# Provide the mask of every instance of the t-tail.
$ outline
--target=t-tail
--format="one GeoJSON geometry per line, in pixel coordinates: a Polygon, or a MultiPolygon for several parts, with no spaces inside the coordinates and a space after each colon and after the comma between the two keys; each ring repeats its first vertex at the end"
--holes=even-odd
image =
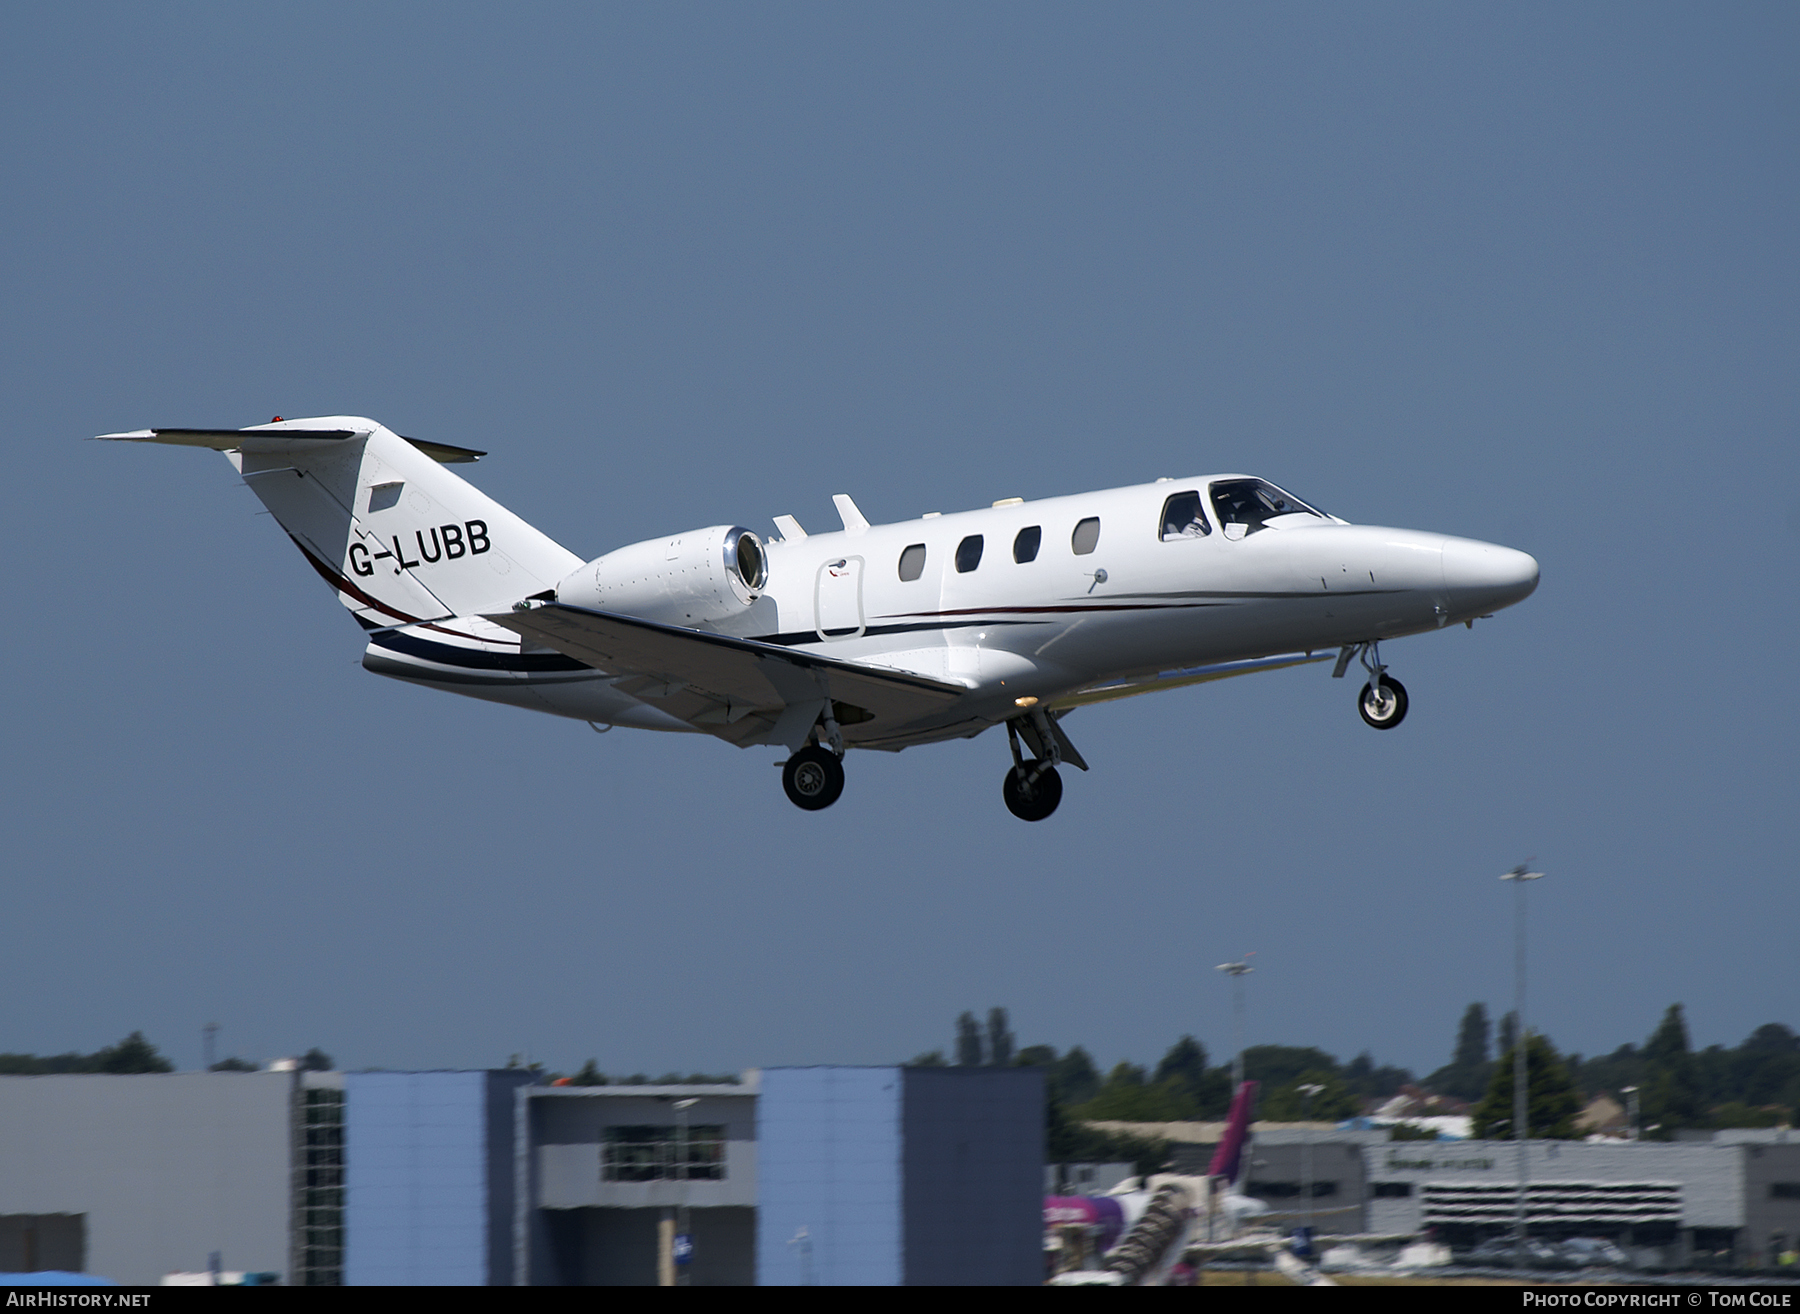
{"type": "Polygon", "coordinates": [[[1254,1115],[1258,1082],[1247,1080],[1239,1085],[1229,1112],[1227,1125],[1208,1169],[1208,1177],[1215,1180],[1222,1178],[1225,1183],[1234,1185],[1238,1182],[1244,1161],[1244,1151],[1250,1137],[1250,1130],[1254,1115]]]}
{"type": "Polygon", "coordinates": [[[508,609],[514,602],[550,590],[582,561],[445,467],[478,459],[482,452],[406,438],[365,417],[333,416],[279,421],[240,430],[153,429],[99,436],[105,439],[210,448],[224,453],[314,568],[366,628],[375,629],[508,609]]]}

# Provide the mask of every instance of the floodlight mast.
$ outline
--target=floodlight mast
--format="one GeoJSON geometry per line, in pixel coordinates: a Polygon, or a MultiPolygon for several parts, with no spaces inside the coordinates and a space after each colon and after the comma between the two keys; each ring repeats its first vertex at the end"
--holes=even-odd
{"type": "Polygon", "coordinates": [[[1246,961],[1255,951],[1245,954],[1242,960],[1217,965],[1216,970],[1225,973],[1233,980],[1236,1051],[1233,1066],[1233,1099],[1244,1080],[1244,1008],[1243,977],[1256,970],[1246,961]]]}
{"type": "Polygon", "coordinates": [[[1515,1140],[1518,1181],[1515,1220],[1515,1268],[1524,1268],[1527,1229],[1528,1143],[1530,1129],[1528,1112],[1527,1042],[1530,1033],[1526,1021],[1526,911],[1525,892],[1527,883],[1542,878],[1546,873],[1529,871],[1532,858],[1501,875],[1499,880],[1513,882],[1515,890],[1515,991],[1514,1112],[1512,1133],[1515,1140]]]}
{"type": "MultiPolygon", "coordinates": [[[[1307,1124],[1303,1129],[1303,1158],[1302,1189],[1305,1200],[1305,1213],[1308,1245],[1310,1246],[1314,1224],[1314,1195],[1312,1171],[1312,1128],[1307,1124]]],[[[1297,1090],[1302,1096],[1302,1124],[1309,1123],[1310,1104],[1313,1098],[1326,1090],[1322,1084],[1306,1083],[1298,1086],[1297,1090]]]]}

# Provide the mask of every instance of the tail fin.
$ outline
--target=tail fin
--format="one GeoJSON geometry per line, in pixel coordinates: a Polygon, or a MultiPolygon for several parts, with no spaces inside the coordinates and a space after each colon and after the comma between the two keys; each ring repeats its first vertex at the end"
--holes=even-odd
{"type": "Polygon", "coordinates": [[[482,453],[406,439],[367,418],[336,416],[278,422],[242,430],[162,429],[103,435],[107,439],[206,447],[225,452],[253,490],[343,602],[366,626],[379,627],[504,609],[515,601],[552,588],[582,561],[444,467],[444,463],[473,461],[482,453]]]}

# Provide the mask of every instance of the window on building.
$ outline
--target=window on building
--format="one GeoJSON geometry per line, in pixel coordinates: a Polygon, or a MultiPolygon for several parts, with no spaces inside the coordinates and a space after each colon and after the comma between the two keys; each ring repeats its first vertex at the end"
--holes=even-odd
{"type": "Polygon", "coordinates": [[[926,560],[927,550],[925,544],[914,544],[905,548],[899,558],[898,574],[901,581],[913,581],[921,578],[926,560]]]}
{"type": "Polygon", "coordinates": [[[1412,1182],[1377,1182],[1371,1184],[1371,1193],[1374,1198],[1409,1198],[1412,1194],[1412,1182]]]}
{"type": "Polygon", "coordinates": [[[1042,531],[1040,526],[1029,526],[1019,531],[1015,538],[1013,552],[1015,562],[1021,564],[1034,561],[1038,554],[1041,543],[1042,531]]]}
{"type": "Polygon", "coordinates": [[[1071,541],[1073,553],[1080,556],[1090,554],[1096,550],[1100,534],[1100,520],[1095,516],[1080,521],[1073,531],[1071,541]]]}
{"type": "Polygon", "coordinates": [[[608,1127],[603,1147],[602,1180],[632,1182],[667,1180],[720,1180],[724,1178],[725,1130],[723,1125],[692,1125],[685,1129],[672,1125],[632,1125],[608,1127]]]}
{"type": "Polygon", "coordinates": [[[1210,527],[1202,511],[1200,494],[1196,489],[1173,494],[1165,503],[1162,514],[1161,537],[1163,541],[1204,537],[1211,533],[1210,527]]]}
{"type": "Polygon", "coordinates": [[[343,1285],[345,1137],[343,1089],[303,1088],[295,1127],[295,1215],[297,1235],[295,1285],[314,1286],[343,1285]]]}
{"type": "MultiPolygon", "coordinates": [[[[1265,1199],[1285,1199],[1303,1196],[1303,1185],[1297,1181],[1282,1181],[1262,1182],[1252,1181],[1246,1191],[1249,1196],[1265,1199]]],[[[1338,1193],[1339,1185],[1338,1181],[1313,1181],[1311,1193],[1314,1199],[1334,1196],[1338,1193]]]]}
{"type": "Polygon", "coordinates": [[[960,573],[967,573],[975,570],[979,564],[983,553],[984,540],[982,535],[971,535],[964,538],[956,549],[955,560],[956,570],[960,573]]]}
{"type": "Polygon", "coordinates": [[[1800,1182],[1771,1182],[1770,1187],[1770,1197],[1776,1199],[1791,1199],[1800,1200],[1800,1182]]]}

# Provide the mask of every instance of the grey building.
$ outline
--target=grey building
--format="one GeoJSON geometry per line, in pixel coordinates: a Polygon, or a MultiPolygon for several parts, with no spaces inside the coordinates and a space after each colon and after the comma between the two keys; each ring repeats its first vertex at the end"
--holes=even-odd
{"type": "Polygon", "coordinates": [[[13,1271],[75,1268],[131,1284],[156,1283],[167,1273],[204,1271],[216,1252],[224,1268],[270,1273],[296,1285],[650,1285],[679,1276],[691,1285],[1033,1283],[1040,1280],[1044,1111],[1042,1072],[1024,1068],[934,1069],[817,1067],[769,1070],[738,1085],[536,1087],[528,1071],[206,1073],[0,1077],[0,1264],[13,1271]]]}
{"type": "MultiPolygon", "coordinates": [[[[1542,1237],[1601,1236],[1616,1240],[1645,1264],[1711,1263],[1723,1267],[1760,1267],[1800,1234],[1800,1143],[1528,1141],[1526,1211],[1529,1231],[1542,1237]]],[[[1408,1232],[1432,1228],[1453,1245],[1470,1245],[1511,1229],[1518,1203],[1517,1148],[1512,1142],[1395,1142],[1365,1147],[1369,1231],[1408,1232]]]]}
{"type": "MultiPolygon", "coordinates": [[[[1385,1141],[1387,1133],[1330,1129],[1264,1127],[1253,1134],[1242,1193],[1267,1203],[1272,1212],[1258,1220],[1281,1229],[1310,1224],[1320,1233],[1354,1233],[1370,1230],[1366,1147],[1385,1141]]],[[[1209,1141],[1170,1141],[1171,1171],[1198,1176],[1206,1174],[1217,1145],[1209,1141]]]]}
{"type": "Polygon", "coordinates": [[[154,1284],[170,1271],[204,1271],[214,1251],[230,1269],[287,1273],[291,1266],[294,1072],[0,1076],[0,1267],[12,1270],[58,1268],[95,1272],[125,1284],[154,1284]]]}
{"type": "Polygon", "coordinates": [[[520,1162],[519,1206],[515,1230],[522,1280],[539,1285],[653,1285],[658,1283],[665,1222],[693,1239],[686,1277],[691,1285],[751,1285],[755,1279],[755,1209],[757,1201],[756,1079],[743,1084],[706,1086],[528,1087],[519,1092],[520,1142],[529,1149],[520,1162]]]}

